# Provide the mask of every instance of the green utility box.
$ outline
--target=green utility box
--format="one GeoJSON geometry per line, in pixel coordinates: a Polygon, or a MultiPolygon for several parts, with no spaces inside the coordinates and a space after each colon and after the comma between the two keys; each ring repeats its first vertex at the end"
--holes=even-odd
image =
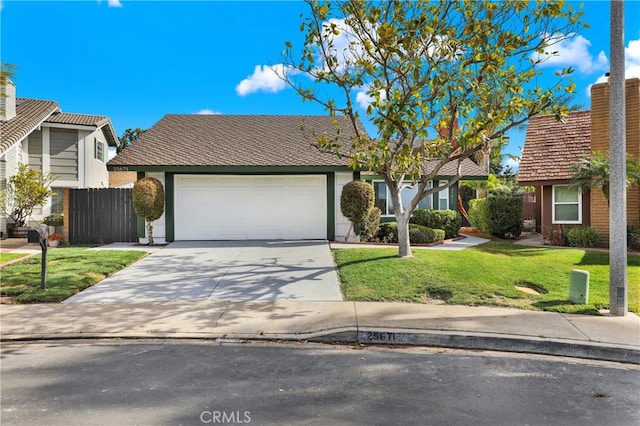
{"type": "Polygon", "coordinates": [[[571,271],[570,278],[569,296],[569,300],[573,303],[580,304],[588,304],[589,280],[589,272],[587,271],[575,269],[571,271]]]}

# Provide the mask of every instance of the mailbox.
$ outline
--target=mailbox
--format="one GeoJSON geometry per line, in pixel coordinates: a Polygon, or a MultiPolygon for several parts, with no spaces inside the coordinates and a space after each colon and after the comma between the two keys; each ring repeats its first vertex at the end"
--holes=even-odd
{"type": "Polygon", "coordinates": [[[41,224],[35,228],[28,231],[28,243],[37,243],[41,244],[46,243],[47,239],[49,235],[49,227],[45,224],[41,224]]]}
{"type": "Polygon", "coordinates": [[[42,252],[41,271],[41,289],[46,289],[46,266],[47,258],[46,260],[48,244],[49,228],[47,224],[42,224],[34,229],[30,229],[27,235],[28,243],[38,243],[41,247],[42,252]]]}

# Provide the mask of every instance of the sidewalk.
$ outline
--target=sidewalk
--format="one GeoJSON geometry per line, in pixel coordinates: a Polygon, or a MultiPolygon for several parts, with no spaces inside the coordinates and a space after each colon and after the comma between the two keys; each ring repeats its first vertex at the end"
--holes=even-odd
{"type": "Polygon", "coordinates": [[[277,340],[372,344],[411,345],[518,352],[566,356],[640,364],[640,317],[631,313],[624,317],[575,315],[501,308],[397,303],[359,302],[188,302],[140,303],[2,305],[0,309],[0,328],[2,341],[95,338],[196,338],[222,341],[277,340]]]}

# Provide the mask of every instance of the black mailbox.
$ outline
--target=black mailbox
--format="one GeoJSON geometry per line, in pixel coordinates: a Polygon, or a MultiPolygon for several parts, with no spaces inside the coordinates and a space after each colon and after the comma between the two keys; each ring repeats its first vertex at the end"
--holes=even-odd
{"type": "Polygon", "coordinates": [[[49,235],[49,228],[46,224],[42,224],[37,227],[28,231],[28,243],[41,243],[46,242],[49,235]]]}
{"type": "Polygon", "coordinates": [[[42,252],[41,271],[41,289],[46,289],[46,264],[47,260],[46,260],[48,244],[49,228],[47,224],[42,224],[34,229],[30,229],[27,235],[28,243],[38,243],[41,247],[42,252]]]}

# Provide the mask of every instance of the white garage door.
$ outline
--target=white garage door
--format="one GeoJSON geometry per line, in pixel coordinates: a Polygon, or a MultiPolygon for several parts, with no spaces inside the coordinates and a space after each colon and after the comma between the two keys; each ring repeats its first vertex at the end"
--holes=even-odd
{"type": "Polygon", "coordinates": [[[268,176],[201,175],[175,175],[175,240],[233,240],[256,239],[326,239],[326,217],[327,213],[326,200],[326,175],[268,176]]]}

